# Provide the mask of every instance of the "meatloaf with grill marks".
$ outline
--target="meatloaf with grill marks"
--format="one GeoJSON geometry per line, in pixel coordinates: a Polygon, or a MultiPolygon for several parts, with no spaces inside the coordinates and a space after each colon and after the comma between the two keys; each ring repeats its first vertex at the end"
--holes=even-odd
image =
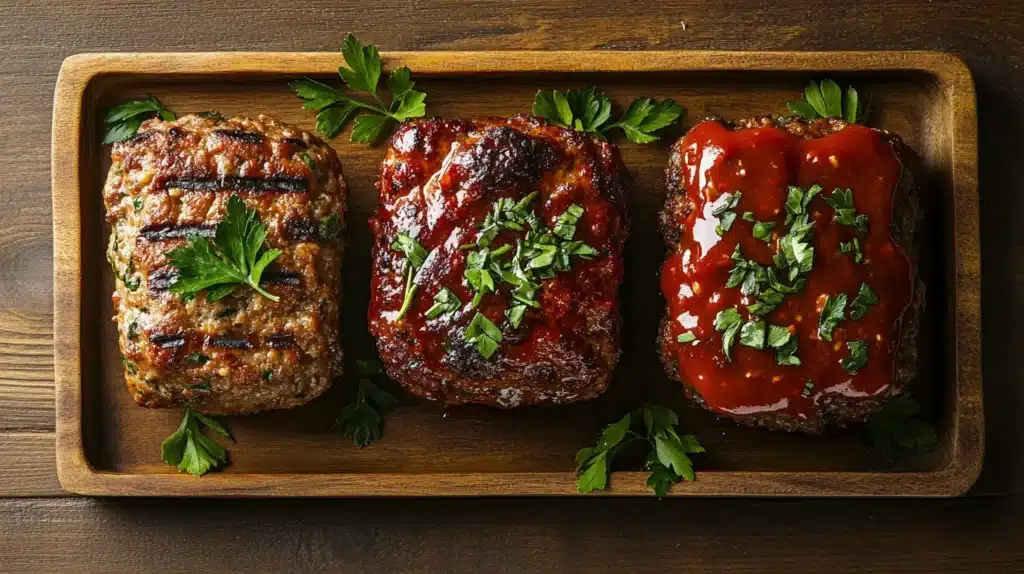
{"type": "Polygon", "coordinates": [[[668,197],[661,215],[661,227],[669,252],[660,277],[668,308],[659,333],[660,354],[669,377],[683,382],[688,396],[711,411],[749,425],[811,433],[864,420],[880,408],[884,398],[900,394],[917,372],[918,323],[924,306],[924,287],[916,272],[920,244],[919,163],[912,151],[895,134],[837,120],[758,117],[730,124],[710,120],[699,124],[673,145],[667,175],[668,197]],[[764,317],[766,323],[785,327],[800,342],[795,353],[801,365],[780,365],[774,352],[734,343],[731,362],[723,356],[723,332],[714,327],[717,313],[734,305],[748,322],[746,307],[758,299],[726,285],[735,263],[732,255],[738,244],[742,256],[769,269],[781,235],[786,233],[786,203],[790,184],[806,189],[816,183],[823,189],[805,208],[812,223],[813,266],[801,291],[787,296],[779,307],[764,317]],[[866,234],[836,221],[834,209],[824,200],[837,188],[851,190],[856,213],[868,215],[866,234]],[[818,329],[826,295],[836,299],[841,292],[848,296],[847,310],[828,341],[820,339],[818,329]],[[851,307],[862,283],[867,283],[879,298],[859,320],[851,317],[851,307]],[[849,341],[865,341],[868,363],[853,375],[840,362],[853,356],[849,341]],[[720,234],[724,194],[742,193],[732,212],[738,215],[729,229],[720,234]],[[776,223],[766,239],[753,236],[758,222],[776,223]],[[859,263],[850,249],[856,236],[863,258],[859,263]]]}
{"type": "Polygon", "coordinates": [[[115,275],[114,310],[128,387],[137,404],[156,408],[188,405],[208,414],[235,414],[289,408],[306,403],[325,391],[342,368],[339,328],[340,267],[344,253],[340,230],[345,219],[346,187],[339,158],[329,146],[311,134],[266,117],[223,119],[190,115],[171,122],[148,120],[134,137],[113,145],[112,164],[103,193],[107,220],[111,227],[108,256],[115,275]],[[232,295],[210,303],[203,291],[191,300],[168,291],[176,276],[166,255],[193,234],[213,239],[217,222],[225,215],[227,202],[235,194],[256,212],[267,229],[266,246],[283,252],[262,277],[260,286],[280,298],[277,303],[244,286],[236,287],[232,295]]]}
{"type": "MultiPolygon", "coordinates": [[[[623,275],[622,249],[628,233],[627,199],[628,175],[615,146],[575,130],[559,127],[530,116],[473,120],[426,120],[403,124],[391,139],[380,173],[378,210],[370,225],[374,235],[369,326],[388,374],[413,395],[449,404],[477,403],[505,408],[534,404],[557,404],[593,399],[605,390],[620,352],[620,322],[618,294],[623,275]],[[517,328],[505,314],[510,309],[512,285],[497,278],[495,292],[485,294],[473,309],[474,291],[465,277],[468,257],[484,232],[480,228],[498,200],[520,203],[525,199],[539,221],[537,227],[554,229],[560,216],[574,204],[583,210],[573,237],[596,250],[591,258],[572,257],[571,269],[541,280],[535,307],[527,309],[517,328]],[[406,257],[392,247],[398,233],[408,234],[430,253],[413,278],[417,290],[408,311],[398,319],[406,288],[406,257]],[[465,331],[479,311],[502,333],[499,347],[488,359],[466,337],[465,331]],[[431,319],[425,315],[445,287],[458,298],[457,309],[431,319]]],[[[504,229],[489,246],[496,252],[519,245],[524,232],[504,229]]],[[[500,265],[520,257],[514,249],[502,256],[500,265]]]]}

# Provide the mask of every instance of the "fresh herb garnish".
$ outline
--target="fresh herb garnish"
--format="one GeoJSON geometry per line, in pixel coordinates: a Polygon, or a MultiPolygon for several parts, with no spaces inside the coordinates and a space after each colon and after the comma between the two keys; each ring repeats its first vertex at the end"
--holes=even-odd
{"type": "Polygon", "coordinates": [[[727,359],[731,362],[731,349],[737,335],[742,327],[743,321],[739,313],[735,307],[721,310],[716,316],[715,321],[715,327],[717,331],[723,332],[723,342],[722,340],[723,351],[727,359]]]}
{"type": "Polygon", "coordinates": [[[231,293],[236,285],[243,284],[248,285],[265,297],[276,302],[278,297],[269,293],[258,285],[263,272],[282,252],[276,249],[264,250],[267,229],[259,220],[256,210],[247,208],[242,200],[236,195],[232,195],[228,202],[226,215],[217,225],[214,241],[197,235],[188,236],[188,245],[176,248],[167,254],[171,265],[179,271],[170,287],[171,291],[191,298],[201,291],[206,289],[208,301],[215,301],[231,293]]]}
{"type": "MultiPolygon", "coordinates": [[[[801,360],[795,355],[799,342],[797,336],[791,336],[789,339],[779,343],[776,349],[776,356],[777,364],[781,366],[797,366],[801,365],[801,360]]],[[[776,345],[770,345],[774,348],[776,345]]]]}
{"type": "Polygon", "coordinates": [[[859,239],[855,236],[850,242],[840,242],[840,253],[853,253],[854,262],[858,264],[862,263],[864,258],[860,245],[859,239]]]}
{"type": "Polygon", "coordinates": [[[804,388],[801,393],[802,398],[810,398],[812,392],[814,388],[814,383],[808,380],[805,384],[804,388]]]}
{"type": "Polygon", "coordinates": [[[201,353],[195,352],[188,354],[186,358],[187,362],[194,365],[203,365],[209,361],[209,357],[201,353]]]}
{"type": "Polygon", "coordinates": [[[712,216],[719,218],[719,222],[716,226],[715,231],[719,236],[723,236],[726,232],[730,230],[738,215],[733,210],[737,205],[743,193],[736,191],[729,194],[725,194],[716,200],[715,204],[712,210],[712,216]]]}
{"type": "Polygon", "coordinates": [[[316,130],[328,138],[334,138],[360,109],[370,113],[356,116],[351,141],[371,144],[379,140],[383,133],[399,122],[424,116],[426,94],[412,89],[414,85],[409,68],[404,67],[391,71],[388,80],[389,102],[385,103],[378,92],[378,85],[382,70],[380,54],[374,45],[363,46],[352,34],[347,34],[341,51],[348,67],[339,66],[339,74],[349,89],[370,94],[374,101],[368,102],[351,98],[335,88],[308,78],[295,81],[290,84],[297,95],[305,101],[303,108],[317,110],[316,130]]]}
{"type": "Polygon", "coordinates": [[[440,290],[433,298],[434,304],[425,312],[425,316],[429,319],[434,319],[443,315],[453,313],[461,307],[462,303],[454,293],[446,287],[440,290]]]}
{"type": "Polygon", "coordinates": [[[125,101],[107,111],[104,118],[105,132],[102,144],[108,144],[127,139],[135,135],[143,121],[151,118],[158,117],[165,121],[172,121],[176,119],[175,113],[163,106],[152,94],[143,99],[125,101]]]}
{"type": "Polygon", "coordinates": [[[132,375],[137,374],[137,367],[135,363],[127,358],[123,353],[121,359],[124,367],[127,372],[132,375]]]}
{"type": "Polygon", "coordinates": [[[203,427],[209,428],[217,434],[229,440],[233,440],[227,428],[221,423],[213,418],[186,407],[183,420],[176,431],[163,442],[161,448],[162,459],[169,465],[177,467],[179,471],[188,473],[194,476],[199,476],[228,463],[227,450],[213,439],[206,436],[203,431],[203,427]]]}
{"type": "Polygon", "coordinates": [[[671,99],[658,101],[647,98],[636,98],[618,121],[610,123],[612,107],[610,98],[596,93],[596,88],[592,86],[578,90],[570,90],[564,94],[556,89],[550,92],[541,90],[536,93],[532,113],[554,124],[593,134],[603,139],[611,129],[622,129],[629,140],[635,143],[649,143],[659,139],[656,132],[676,122],[685,110],[671,99]]]}
{"type": "Polygon", "coordinates": [[[682,343],[694,343],[698,341],[696,335],[691,331],[687,331],[677,336],[677,342],[682,343]]]}
{"type": "Polygon", "coordinates": [[[853,340],[855,341],[848,341],[846,344],[850,352],[850,357],[839,361],[842,368],[851,374],[856,374],[866,365],[868,360],[867,353],[868,347],[866,341],[853,340]]]}
{"type": "Polygon", "coordinates": [[[791,224],[795,216],[802,215],[808,213],[808,207],[812,199],[821,192],[822,188],[818,185],[812,185],[806,190],[796,186],[789,186],[785,205],[787,213],[785,224],[787,225],[791,224]]]}
{"type": "Polygon", "coordinates": [[[740,335],[739,339],[741,344],[760,350],[765,348],[766,332],[765,321],[748,321],[743,324],[740,331],[740,335]]]}
{"type": "Polygon", "coordinates": [[[208,119],[212,119],[220,121],[224,121],[227,119],[223,115],[215,111],[203,111],[196,114],[199,118],[208,119]]]}
{"type": "Polygon", "coordinates": [[[739,286],[743,295],[757,295],[763,285],[768,279],[768,275],[766,269],[758,263],[743,257],[740,245],[738,242],[730,258],[735,262],[727,281],[726,287],[731,288],[739,286]]]}
{"type": "Polygon", "coordinates": [[[858,320],[862,318],[867,313],[869,306],[879,303],[879,298],[867,283],[862,282],[855,298],[851,305],[850,312],[851,319],[858,320]]]}
{"type": "Polygon", "coordinates": [[[906,395],[887,400],[880,411],[867,420],[864,427],[867,438],[873,450],[892,464],[900,450],[930,450],[939,442],[933,425],[919,418],[922,408],[916,400],[906,395]]]}
{"type": "Polygon", "coordinates": [[[344,407],[334,424],[335,428],[340,428],[346,437],[351,438],[357,447],[363,448],[382,437],[384,422],[384,415],[394,409],[397,404],[396,399],[388,392],[375,383],[373,379],[384,379],[385,377],[377,361],[365,361],[361,360],[356,362],[359,378],[356,395],[353,401],[344,407]]]}
{"type": "Polygon", "coordinates": [[[524,304],[515,304],[506,309],[505,314],[506,317],[514,329],[518,329],[524,316],[528,306],[524,304]]]}
{"type": "Polygon", "coordinates": [[[486,359],[489,359],[498,348],[502,340],[502,335],[500,330],[497,326],[481,313],[477,312],[466,329],[463,334],[464,339],[468,342],[476,344],[478,352],[486,359]]]}
{"type": "Polygon", "coordinates": [[[138,324],[137,320],[132,320],[129,324],[127,330],[126,336],[128,340],[133,341],[137,339],[138,335],[138,324]]]}
{"type": "Polygon", "coordinates": [[[418,269],[423,265],[429,254],[415,239],[405,233],[399,232],[391,246],[394,250],[402,252],[405,256],[406,278],[405,292],[402,305],[394,320],[398,321],[403,317],[410,307],[418,286],[413,280],[418,269]]]}
{"type": "Polygon", "coordinates": [[[831,197],[824,197],[825,201],[832,207],[835,213],[834,220],[841,225],[854,227],[861,233],[867,233],[868,216],[864,214],[857,214],[854,204],[852,190],[848,189],[844,190],[834,189],[831,197]]]}
{"type": "Polygon", "coordinates": [[[340,218],[337,213],[332,213],[320,221],[317,230],[317,237],[320,242],[327,242],[337,240],[341,234],[341,227],[340,218]]]}
{"type": "Polygon", "coordinates": [[[596,445],[580,449],[575,457],[578,476],[577,492],[584,493],[607,488],[611,464],[616,454],[632,442],[639,441],[647,442],[650,450],[645,467],[651,473],[646,485],[659,497],[666,495],[672,485],[682,480],[691,481],[695,479],[693,465],[688,455],[700,453],[705,450],[693,435],[679,435],[676,429],[679,422],[675,412],[667,408],[654,405],[646,405],[627,414],[623,418],[604,429],[596,445]]]}
{"type": "Polygon", "coordinates": [[[770,243],[771,237],[771,231],[775,228],[777,224],[771,221],[756,221],[752,230],[752,234],[756,239],[760,239],[766,243],[770,243]]]}
{"type": "Polygon", "coordinates": [[[845,293],[841,293],[834,298],[830,296],[826,296],[819,321],[818,335],[820,339],[831,342],[833,331],[840,321],[844,320],[845,316],[845,309],[847,302],[847,297],[845,293]]]}
{"type": "Polygon", "coordinates": [[[144,205],[144,201],[142,197],[134,197],[132,200],[133,208],[133,212],[137,213],[141,211],[144,205]]]}
{"type": "Polygon", "coordinates": [[[864,123],[869,112],[868,107],[860,98],[856,89],[851,86],[843,93],[840,87],[832,80],[826,79],[820,82],[811,81],[805,89],[803,101],[791,101],[786,103],[791,112],[808,120],[812,120],[819,117],[844,119],[847,123],[864,123]]]}

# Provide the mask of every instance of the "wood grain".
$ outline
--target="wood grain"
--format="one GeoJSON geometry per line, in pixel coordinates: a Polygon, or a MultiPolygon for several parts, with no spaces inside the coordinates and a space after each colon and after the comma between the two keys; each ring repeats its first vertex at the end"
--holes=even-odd
{"type": "MultiPolygon", "coordinates": [[[[1019,382],[1024,368],[1024,308],[1019,295],[1024,289],[1024,194],[1016,193],[1024,148],[1007,144],[1007,136],[1024,130],[1024,3],[1001,0],[870,0],[840,4],[833,1],[695,0],[593,2],[584,8],[564,0],[426,2],[330,0],[202,3],[186,1],[116,4],[94,0],[0,1],[0,175],[0,243],[12,227],[42,229],[44,235],[0,252],[0,308],[18,316],[49,317],[53,311],[48,162],[52,91],[62,59],[74,53],[99,51],[336,50],[345,30],[392,50],[638,49],[825,50],[929,49],[955,52],[966,60],[978,82],[984,357],[987,438],[985,468],[977,490],[1013,494],[997,500],[808,502],[590,500],[582,501],[456,501],[220,502],[172,503],[65,500],[0,502],[0,571],[166,571],[186,561],[208,569],[393,572],[404,571],[675,571],[1010,572],[1024,570],[1019,542],[1024,536],[1020,502],[1024,489],[1024,392],[1019,382]],[[182,539],[204,550],[184,553],[182,539]]],[[[54,418],[47,399],[8,396],[0,400],[0,429],[53,429],[54,418]]],[[[52,470],[53,452],[0,450],[3,465],[52,470]]],[[[0,379],[36,385],[40,374],[1,368],[0,379]]],[[[20,337],[36,337],[35,331],[3,314],[3,329],[20,337]]],[[[2,360],[21,360],[0,344],[2,360]]]]}
{"type": "MultiPolygon", "coordinates": [[[[522,414],[483,409],[451,409],[452,417],[431,416],[429,406],[402,407],[389,417],[385,440],[359,453],[328,430],[346,385],[312,404],[285,413],[231,419],[238,441],[232,451],[234,463],[226,472],[198,481],[177,475],[160,461],[153,437],[171,433],[178,414],[137,409],[121,387],[122,367],[107,300],[111,280],[101,263],[106,242],[98,197],[105,171],[96,120],[113,101],[151,92],[175,110],[213,109],[230,114],[266,113],[307,128],[312,121],[285,86],[287,78],[330,75],[339,61],[334,53],[218,53],[210,54],[106,54],[73,56],[62,67],[55,98],[53,161],[58,468],[63,486],[73,492],[98,495],[224,496],[493,495],[573,494],[572,456],[608,420],[653,393],[677,408],[685,404],[679,385],[667,380],[653,350],[659,310],[654,296],[662,248],[655,217],[663,201],[664,145],[622,146],[634,180],[630,207],[634,231],[624,254],[629,267],[622,295],[626,346],[609,394],[598,401],[556,409],[530,409],[522,414]]],[[[958,495],[966,491],[979,473],[984,441],[979,358],[980,332],[974,91],[968,71],[955,57],[937,53],[651,52],[636,54],[621,52],[384,52],[385,67],[409,66],[434,102],[429,113],[445,116],[505,116],[527,110],[535,90],[566,82],[594,82],[623,106],[633,94],[680,98],[697,118],[713,115],[736,117],[782,110],[764,108],[764,102],[783,102],[807,73],[858,73],[859,85],[882,102],[874,124],[901,134],[919,150],[936,183],[933,204],[953,216],[929,217],[956,242],[935,263],[924,322],[942,336],[922,339],[923,355],[939,357],[943,349],[953,350],[950,360],[926,361],[920,386],[942,390],[936,403],[943,441],[937,452],[896,474],[886,472],[857,440],[818,439],[808,450],[806,437],[756,431],[739,434],[727,423],[687,410],[683,424],[702,438],[720,430],[747,438],[727,447],[713,438],[704,441],[716,458],[701,468],[701,480],[672,490],[679,495],[958,495]]],[[[379,150],[336,140],[334,144],[345,163],[354,223],[348,227],[349,257],[344,269],[343,341],[350,359],[374,355],[365,333],[368,231],[362,221],[373,211],[379,150]]],[[[616,473],[609,494],[647,495],[644,473],[616,473]]]]}

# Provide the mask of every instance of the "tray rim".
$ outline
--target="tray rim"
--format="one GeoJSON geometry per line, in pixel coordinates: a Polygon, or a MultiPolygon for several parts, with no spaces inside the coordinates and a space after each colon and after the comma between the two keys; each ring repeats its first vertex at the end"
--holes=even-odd
{"type": "MultiPolygon", "coordinates": [[[[954,292],[950,298],[956,343],[954,350],[954,407],[949,463],[941,469],[919,472],[745,471],[701,471],[697,481],[675,486],[672,496],[713,496],[946,497],[963,495],[980,474],[984,449],[984,426],[981,377],[980,246],[977,173],[977,113],[974,82],[965,62],[953,54],[928,51],[820,52],[678,51],[408,51],[380,53],[386,65],[413,67],[419,75],[452,76],[504,73],[745,72],[853,72],[916,71],[933,75],[950,98],[952,205],[954,292]]],[[[190,53],[93,53],[73,55],[63,61],[55,87],[51,150],[51,190],[53,210],[54,350],[57,473],[61,487],[72,493],[99,496],[250,497],[462,496],[576,496],[574,472],[492,473],[209,474],[198,481],[182,474],[137,474],[100,471],[90,465],[83,446],[81,345],[82,276],[80,183],[82,120],[85,91],[95,79],[113,76],[190,76],[317,75],[334,73],[341,58],[334,52],[198,52],[190,53]]],[[[613,472],[609,490],[597,496],[650,496],[643,472],[613,472]]]]}

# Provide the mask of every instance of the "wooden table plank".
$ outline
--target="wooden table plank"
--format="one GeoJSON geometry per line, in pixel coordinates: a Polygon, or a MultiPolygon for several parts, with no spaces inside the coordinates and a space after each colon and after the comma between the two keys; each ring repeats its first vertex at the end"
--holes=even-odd
{"type": "MultiPolygon", "coordinates": [[[[0,497],[29,497],[68,496],[58,482],[56,473],[55,444],[54,432],[8,432],[0,434],[0,491],[0,497]]],[[[2,530],[0,530],[0,539],[2,539],[2,530]]]]}

